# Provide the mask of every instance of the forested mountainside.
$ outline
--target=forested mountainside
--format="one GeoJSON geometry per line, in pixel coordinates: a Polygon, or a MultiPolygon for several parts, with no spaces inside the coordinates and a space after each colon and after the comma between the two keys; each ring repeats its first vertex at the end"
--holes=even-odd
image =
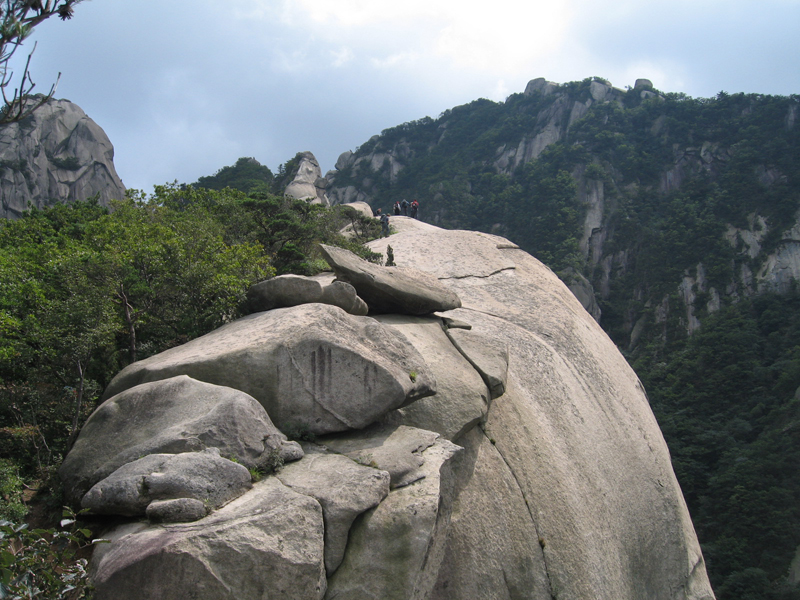
{"type": "Polygon", "coordinates": [[[345,152],[328,175],[328,195],[334,203],[364,200],[387,211],[395,200],[418,198],[421,218],[442,227],[479,230],[505,236],[547,264],[573,287],[635,368],[645,387],[671,450],[674,466],[688,502],[719,598],[799,598],[797,566],[790,577],[790,567],[800,543],[800,344],[800,293],[796,287],[800,271],[800,127],[797,123],[799,98],[721,92],[714,98],[700,99],[654,90],[649,81],[639,79],[633,89],[621,90],[598,78],[558,85],[538,79],[502,103],[480,100],[383,131],[353,152],[345,152]]]}

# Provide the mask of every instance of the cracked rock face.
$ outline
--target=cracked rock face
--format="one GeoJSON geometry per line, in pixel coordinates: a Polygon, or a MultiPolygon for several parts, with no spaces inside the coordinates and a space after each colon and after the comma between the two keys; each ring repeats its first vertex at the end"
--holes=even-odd
{"type": "Polygon", "coordinates": [[[80,201],[98,195],[100,204],[106,207],[111,199],[125,199],[126,190],[115,170],[113,162],[114,149],[104,131],[76,105],[67,100],[51,100],[22,121],[0,126],[0,217],[16,219],[20,217],[30,204],[38,208],[43,208],[58,202],[66,203],[80,201]]]}
{"type": "MultiPolygon", "coordinates": [[[[157,382],[202,380],[248,393],[261,403],[279,428],[300,421],[317,432],[315,444],[305,443],[303,457],[237,494],[212,503],[220,508],[204,516],[191,485],[178,475],[170,485],[140,485],[155,473],[167,473],[155,452],[143,459],[129,455],[111,470],[91,458],[91,436],[102,437],[101,419],[92,417],[79,438],[84,458],[74,463],[94,464],[68,488],[84,489],[89,482],[125,492],[139,515],[145,502],[148,520],[118,525],[105,535],[113,542],[97,549],[90,566],[99,599],[257,598],[379,600],[599,600],[713,600],[703,560],[666,448],[639,380],[605,334],[562,282],[546,267],[504,239],[485,234],[442,230],[411,219],[400,219],[394,235],[370,244],[381,253],[390,242],[403,273],[427,272],[416,284],[449,291],[460,303],[423,316],[379,312],[356,285],[376,317],[353,316],[336,307],[315,302],[251,315],[187,344],[127,367],[109,386],[111,412],[157,440],[161,429],[144,427],[119,398],[157,382]],[[154,498],[150,488],[170,491],[154,498]]],[[[201,489],[228,484],[212,468],[190,477],[201,489]]],[[[192,445],[200,436],[168,438],[178,451],[202,455],[192,445]]],[[[331,276],[314,278],[328,286],[331,276]]]]}
{"type": "MultiPolygon", "coordinates": [[[[530,598],[641,598],[709,600],[713,598],[700,549],[683,498],[671,467],[669,453],[637,377],[610,340],[562,282],[549,269],[502,238],[479,233],[440,230],[424,224],[405,223],[398,234],[370,243],[372,250],[382,253],[391,243],[397,265],[429,271],[459,295],[463,306],[445,315],[471,325],[470,331],[500,341],[508,346],[508,367],[504,394],[492,400],[484,425],[457,440],[476,461],[461,461],[455,468],[461,489],[453,509],[449,539],[433,597],[530,598]],[[531,580],[518,596],[523,566],[502,565],[496,538],[483,536],[484,527],[494,522],[497,536],[507,529],[535,531],[542,550],[528,553],[531,580]],[[488,463],[500,459],[517,487],[514,513],[475,514],[476,506],[496,505],[499,484],[491,484],[488,463]],[[502,587],[489,589],[465,574],[483,573],[502,587]],[[482,593],[454,581],[459,577],[474,581],[482,593]]],[[[524,542],[515,537],[511,546],[524,542]]]]}

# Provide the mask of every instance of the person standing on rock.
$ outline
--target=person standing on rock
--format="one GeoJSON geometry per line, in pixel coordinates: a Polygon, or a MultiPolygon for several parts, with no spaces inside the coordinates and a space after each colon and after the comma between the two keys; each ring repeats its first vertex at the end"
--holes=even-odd
{"type": "Polygon", "coordinates": [[[394,215],[398,215],[398,217],[401,213],[401,206],[399,201],[395,201],[393,207],[394,215]]]}
{"type": "Polygon", "coordinates": [[[418,211],[419,207],[419,202],[415,199],[411,201],[410,208],[410,216],[413,218],[417,218],[418,211]]]}
{"type": "Polygon", "coordinates": [[[403,199],[401,203],[402,213],[404,216],[408,216],[408,212],[409,204],[407,200],[403,199]]]}
{"type": "Polygon", "coordinates": [[[387,237],[390,235],[389,226],[389,214],[381,214],[381,209],[378,209],[376,215],[380,220],[382,230],[381,231],[381,237],[387,237]]]}

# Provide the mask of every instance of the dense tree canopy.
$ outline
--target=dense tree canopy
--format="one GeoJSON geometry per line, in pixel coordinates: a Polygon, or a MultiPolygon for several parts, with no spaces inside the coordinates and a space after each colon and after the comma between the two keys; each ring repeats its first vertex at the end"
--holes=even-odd
{"type": "Polygon", "coordinates": [[[20,220],[0,223],[0,453],[16,460],[28,477],[57,464],[110,378],[124,365],[202,335],[239,316],[246,290],[254,283],[279,273],[313,274],[328,267],[319,254],[319,242],[347,247],[374,261],[381,257],[338,233],[343,226],[356,224],[363,241],[377,237],[378,224],[342,207],[333,209],[268,194],[247,195],[232,189],[217,191],[175,186],[158,186],[152,197],[136,194],[106,210],[93,201],[30,211],[20,220]]]}

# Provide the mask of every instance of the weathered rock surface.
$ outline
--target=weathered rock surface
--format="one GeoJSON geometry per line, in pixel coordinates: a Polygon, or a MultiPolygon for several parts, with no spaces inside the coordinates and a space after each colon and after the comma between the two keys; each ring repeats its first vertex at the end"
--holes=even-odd
{"type": "Polygon", "coordinates": [[[229,600],[264,598],[288,600],[318,600],[324,597],[326,586],[324,563],[323,520],[321,507],[313,498],[293,491],[272,477],[254,485],[251,491],[203,519],[192,523],[168,524],[146,526],[139,524],[118,527],[107,536],[112,543],[98,546],[93,557],[91,575],[96,588],[95,600],[176,600],[190,598],[229,600]]]}
{"type": "Polygon", "coordinates": [[[322,304],[308,304],[254,314],[235,321],[188,343],[128,366],[116,376],[109,386],[106,395],[115,394],[132,386],[184,374],[199,380],[240,390],[254,397],[265,407],[273,422],[283,431],[307,431],[317,435],[365,427],[389,411],[434,393],[436,385],[424,358],[399,334],[370,318],[351,316],[339,308],[322,304]]]}
{"type": "Polygon", "coordinates": [[[361,201],[363,202],[351,202],[343,204],[343,206],[347,206],[352,208],[360,213],[364,216],[369,218],[373,217],[373,210],[368,203],[361,201]]]}
{"type": "Polygon", "coordinates": [[[16,219],[31,205],[37,208],[43,208],[52,204],[79,201],[98,195],[100,204],[106,206],[111,199],[125,199],[126,190],[115,170],[113,162],[114,149],[105,132],[75,104],[63,99],[49,101],[20,122],[0,126],[0,217],[16,219]]]}
{"type": "Polygon", "coordinates": [[[337,280],[324,286],[319,279],[289,274],[275,277],[255,284],[247,292],[247,304],[250,313],[265,311],[277,308],[288,307],[311,303],[322,303],[337,306],[351,314],[363,316],[368,313],[368,308],[365,302],[358,297],[352,285],[337,280]]]}
{"type": "Polygon", "coordinates": [[[403,487],[423,478],[425,475],[421,468],[424,463],[422,453],[433,444],[439,436],[434,432],[407,426],[387,425],[383,424],[373,426],[359,432],[353,432],[320,438],[320,442],[336,452],[347,456],[358,463],[371,466],[389,473],[392,489],[403,487]]]}
{"type": "Polygon", "coordinates": [[[410,485],[394,490],[375,508],[364,514],[352,527],[344,560],[337,571],[329,578],[326,599],[345,598],[349,600],[391,600],[428,598],[433,588],[443,556],[449,522],[454,483],[450,461],[460,448],[446,440],[440,439],[422,452],[424,462],[421,467],[424,477],[410,485]]]}
{"type": "Polygon", "coordinates": [[[285,189],[285,195],[293,198],[307,200],[312,203],[321,204],[328,206],[330,204],[325,193],[327,182],[322,176],[320,166],[314,155],[310,152],[302,152],[298,171],[294,179],[285,189]]]}
{"type": "Polygon", "coordinates": [[[177,454],[152,454],[127,464],[93,486],[82,499],[81,506],[95,514],[112,514],[128,516],[144,515],[150,502],[160,500],[191,499],[199,501],[210,509],[214,509],[243,494],[251,487],[251,478],[248,468],[221,457],[217,448],[202,451],[177,454]]]}
{"type": "MultiPolygon", "coordinates": [[[[301,460],[283,468],[210,515],[190,524],[124,525],[111,532],[112,544],[98,549],[92,563],[100,600],[107,598],[287,598],[450,600],[551,600],[555,597],[582,600],[713,600],[702,556],[671,466],[669,454],[638,379],[612,343],[569,290],[549,269],[504,239],[486,234],[442,230],[405,218],[393,236],[369,244],[382,253],[391,242],[400,266],[423,270],[459,296],[462,307],[424,317],[393,314],[356,318],[335,307],[315,303],[250,315],[199,339],[123,370],[110,388],[116,390],[180,372],[242,389],[260,400],[278,425],[284,410],[307,416],[306,426],[325,413],[308,398],[333,398],[336,411],[349,407],[360,414],[340,432],[319,436],[301,460]],[[335,371],[340,382],[322,385],[335,371]]],[[[148,514],[171,518],[173,506],[149,503],[148,514]]],[[[175,514],[191,516],[192,505],[174,506],[175,514]]],[[[611,93],[597,86],[596,95],[611,93]]]]}
{"type": "MultiPolygon", "coordinates": [[[[457,292],[464,306],[447,314],[472,325],[472,331],[509,344],[509,363],[505,394],[491,402],[484,429],[520,487],[520,498],[530,508],[530,521],[545,545],[544,553],[534,553],[535,569],[547,573],[551,589],[561,598],[690,598],[696,600],[713,598],[698,544],[670,462],[669,454],[638,378],[601,329],[557,276],[529,255],[483,234],[409,227],[404,231],[370,244],[373,250],[381,252],[391,243],[398,265],[427,270],[457,292]]],[[[461,520],[459,539],[480,540],[478,520],[461,520]]],[[[440,570],[462,572],[461,555],[448,554],[440,570]]],[[[489,538],[474,549],[474,555],[492,554],[494,541],[489,538]]],[[[480,477],[473,482],[485,494],[496,494],[480,477]]],[[[514,597],[510,590],[506,596],[493,592],[481,597],[514,597]]],[[[477,475],[461,472],[458,482],[477,475]]],[[[478,503],[491,502],[484,496],[478,503]]]]}
{"type": "Polygon", "coordinates": [[[386,471],[362,465],[347,457],[337,454],[328,454],[321,450],[310,449],[303,460],[281,469],[277,476],[280,481],[295,491],[308,495],[316,499],[322,507],[325,527],[325,564],[328,575],[332,574],[339,566],[344,555],[350,528],[355,518],[365,511],[376,506],[388,495],[390,486],[390,474],[386,471]]]}
{"type": "Polygon", "coordinates": [[[383,267],[370,263],[343,249],[322,245],[323,255],[333,269],[338,279],[352,284],[360,297],[364,299],[371,310],[377,313],[392,313],[418,315],[423,315],[438,311],[445,311],[461,306],[458,296],[439,283],[436,278],[413,269],[406,269],[395,267],[383,267]]]}
{"type": "Polygon", "coordinates": [[[297,442],[290,442],[273,424],[263,407],[252,397],[237,390],[207,383],[182,375],[131,387],[105,401],[89,418],[60,469],[67,501],[76,505],[91,487],[124,465],[151,454],[173,454],[202,451],[206,448],[217,448],[225,457],[234,457],[245,467],[258,467],[274,452],[285,461],[296,460],[303,455],[297,442]]]}
{"type": "Polygon", "coordinates": [[[152,522],[157,523],[161,522],[166,523],[189,522],[198,520],[206,516],[208,512],[204,503],[199,500],[191,498],[179,498],[175,499],[153,501],[146,507],[146,516],[152,522]]]}
{"type": "Polygon", "coordinates": [[[512,472],[499,452],[479,428],[474,428],[461,441],[465,449],[456,460],[456,499],[452,509],[451,522],[443,561],[431,600],[450,600],[456,598],[478,598],[490,600],[505,600],[511,598],[547,600],[557,597],[548,580],[544,553],[546,541],[539,537],[532,514],[534,507],[528,506],[512,472]]]}
{"type": "Polygon", "coordinates": [[[383,421],[390,423],[399,423],[437,432],[451,441],[457,441],[461,434],[470,429],[486,417],[490,398],[490,393],[480,374],[452,342],[438,318],[395,315],[381,315],[376,318],[400,333],[424,356],[437,381],[437,394],[421,400],[388,414],[383,421]]]}
{"type": "Polygon", "coordinates": [[[462,328],[447,328],[447,335],[456,347],[481,376],[491,392],[491,399],[504,395],[508,374],[509,353],[507,344],[502,340],[462,328]]]}

